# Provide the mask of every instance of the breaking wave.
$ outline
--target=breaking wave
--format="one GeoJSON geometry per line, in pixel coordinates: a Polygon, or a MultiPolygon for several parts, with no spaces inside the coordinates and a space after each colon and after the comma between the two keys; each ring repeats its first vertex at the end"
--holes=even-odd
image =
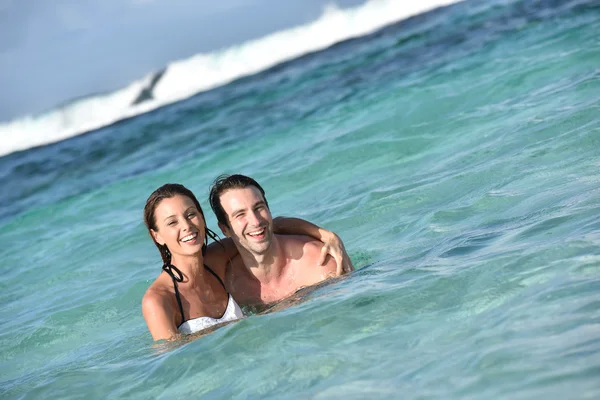
{"type": "Polygon", "coordinates": [[[333,5],[327,6],[320,17],[311,23],[291,28],[220,50],[196,55],[186,59],[173,62],[159,72],[150,74],[115,92],[83,98],[41,114],[22,117],[0,125],[0,156],[22,150],[63,140],[82,133],[109,125],[120,120],[142,114],[162,106],[182,100],[196,94],[228,83],[236,79],[256,73],[311,52],[322,50],[338,42],[372,33],[385,26],[438,7],[455,3],[460,0],[426,0],[412,4],[395,0],[372,0],[358,7],[341,9],[333,5]]]}

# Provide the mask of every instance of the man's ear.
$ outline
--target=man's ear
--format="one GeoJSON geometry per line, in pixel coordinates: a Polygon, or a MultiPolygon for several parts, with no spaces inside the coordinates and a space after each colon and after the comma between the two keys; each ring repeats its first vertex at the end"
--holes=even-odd
{"type": "Polygon", "coordinates": [[[161,236],[160,233],[151,229],[150,228],[150,232],[153,238],[158,244],[163,245],[165,244],[165,242],[161,236]]]}
{"type": "Polygon", "coordinates": [[[230,230],[228,226],[219,222],[218,225],[222,232],[226,237],[230,237],[232,236],[230,232],[230,230]]]}

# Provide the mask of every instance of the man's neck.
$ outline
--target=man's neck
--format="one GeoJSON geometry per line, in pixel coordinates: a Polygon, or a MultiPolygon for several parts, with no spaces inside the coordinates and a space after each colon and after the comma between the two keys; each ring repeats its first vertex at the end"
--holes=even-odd
{"type": "Polygon", "coordinates": [[[238,248],[241,257],[247,269],[262,283],[268,283],[271,281],[279,279],[282,273],[283,268],[286,264],[283,250],[279,241],[277,235],[273,234],[271,244],[267,252],[263,254],[255,254],[250,252],[244,248],[238,248]]]}

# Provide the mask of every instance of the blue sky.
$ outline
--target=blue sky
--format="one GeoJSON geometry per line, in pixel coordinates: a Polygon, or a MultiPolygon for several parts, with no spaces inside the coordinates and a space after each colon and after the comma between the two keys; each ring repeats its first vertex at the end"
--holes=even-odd
{"type": "Polygon", "coordinates": [[[0,120],[5,121],[27,113],[37,113],[72,99],[95,93],[115,90],[138,78],[167,65],[172,60],[186,58],[196,53],[214,50],[316,19],[327,3],[337,3],[341,8],[363,4],[365,0],[78,0],[0,0],[0,85],[3,93],[0,97],[0,120]]]}

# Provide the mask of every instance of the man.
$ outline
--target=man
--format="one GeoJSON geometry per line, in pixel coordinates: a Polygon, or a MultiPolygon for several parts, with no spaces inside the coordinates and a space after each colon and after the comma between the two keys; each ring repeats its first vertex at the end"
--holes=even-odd
{"type": "Polygon", "coordinates": [[[223,234],[233,240],[240,254],[228,264],[225,275],[225,284],[227,289],[237,302],[243,305],[259,305],[273,303],[291,295],[301,288],[313,285],[329,278],[354,269],[349,259],[339,269],[331,256],[324,260],[321,250],[324,244],[308,236],[273,234],[273,222],[263,188],[252,178],[242,175],[223,176],[217,178],[210,191],[210,202],[223,234]]]}

